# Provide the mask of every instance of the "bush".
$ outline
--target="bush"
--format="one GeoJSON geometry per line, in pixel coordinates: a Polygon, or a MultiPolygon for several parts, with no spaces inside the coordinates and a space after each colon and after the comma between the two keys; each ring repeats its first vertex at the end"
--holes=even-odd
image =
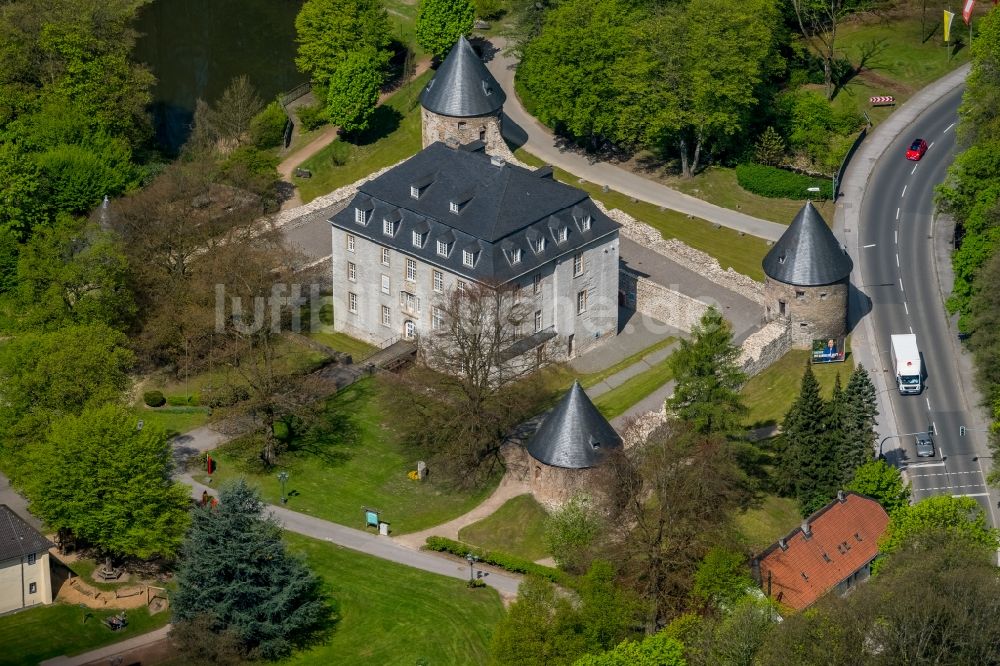
{"type": "Polygon", "coordinates": [[[161,391],[156,390],[145,392],[143,395],[144,404],[150,407],[158,407],[162,406],[167,402],[166,399],[161,391]]]}
{"type": "Polygon", "coordinates": [[[774,167],[756,164],[741,164],[736,167],[736,174],[739,185],[747,191],[769,198],[785,198],[801,200],[813,198],[832,198],[832,182],[828,179],[809,176],[774,167]],[[812,193],[808,191],[808,187],[820,187],[820,193],[812,193]]]}
{"type": "Polygon", "coordinates": [[[307,105],[300,107],[295,111],[303,128],[307,130],[313,130],[329,122],[326,112],[326,108],[324,104],[307,105]]]}
{"type": "Polygon", "coordinates": [[[177,407],[192,406],[199,406],[199,398],[197,394],[189,394],[187,395],[174,395],[167,397],[166,402],[171,406],[177,407]]]}
{"type": "Polygon", "coordinates": [[[477,557],[478,561],[496,566],[510,572],[538,576],[565,587],[573,587],[577,584],[575,577],[555,568],[544,566],[503,552],[480,549],[465,543],[442,537],[432,536],[427,538],[425,547],[430,550],[438,552],[446,552],[463,558],[470,553],[477,557]]]}
{"type": "Polygon", "coordinates": [[[207,403],[210,408],[229,407],[234,405],[239,402],[246,400],[250,397],[249,391],[246,387],[227,385],[209,392],[207,403]]]}
{"type": "Polygon", "coordinates": [[[281,106],[277,101],[273,101],[267,107],[251,120],[250,129],[250,134],[253,145],[260,149],[267,149],[282,145],[287,118],[281,106]]]}

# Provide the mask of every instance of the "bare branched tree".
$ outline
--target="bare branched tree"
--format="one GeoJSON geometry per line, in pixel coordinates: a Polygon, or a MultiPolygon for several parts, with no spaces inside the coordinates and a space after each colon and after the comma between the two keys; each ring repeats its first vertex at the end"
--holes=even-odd
{"type": "Polygon", "coordinates": [[[866,0],[791,0],[802,35],[818,53],[823,63],[824,77],[827,99],[832,99],[836,92],[838,83],[835,79],[837,33],[841,21],[850,14],[861,10],[871,3],[866,0]]]}

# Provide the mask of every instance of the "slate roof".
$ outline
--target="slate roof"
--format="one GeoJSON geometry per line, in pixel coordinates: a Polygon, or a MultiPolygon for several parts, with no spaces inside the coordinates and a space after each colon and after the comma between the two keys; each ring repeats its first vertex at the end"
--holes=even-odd
{"type": "Polygon", "coordinates": [[[465,37],[461,36],[456,44],[440,66],[435,75],[422,92],[420,100],[423,107],[436,114],[455,117],[472,117],[492,114],[501,109],[506,99],[505,93],[465,37]]]}
{"type": "Polygon", "coordinates": [[[577,381],[573,386],[546,417],[526,447],[531,456],[544,464],[560,468],[579,469],[594,467],[601,461],[608,451],[622,448],[622,440],[614,429],[595,407],[577,381]]]}
{"type": "Polygon", "coordinates": [[[441,267],[447,271],[486,284],[503,284],[598,239],[616,233],[620,226],[601,212],[585,192],[552,179],[547,170],[532,171],[505,163],[479,150],[482,144],[454,148],[438,141],[379,177],[361,185],[349,205],[329,219],[333,226],[441,267]],[[463,265],[463,248],[480,253],[473,267],[463,265]],[[393,236],[383,234],[384,219],[399,220],[393,236]],[[368,223],[361,225],[355,220],[355,208],[370,211],[368,223]],[[437,254],[437,240],[452,244],[447,258],[437,254]],[[413,246],[413,231],[426,235],[422,247],[413,246]],[[545,238],[543,251],[536,252],[538,238],[545,238]],[[411,187],[419,188],[419,199],[411,197],[411,187]],[[450,212],[452,202],[460,205],[458,214],[450,212]],[[589,216],[591,228],[584,230],[583,220],[589,216]],[[565,227],[566,241],[559,240],[565,227]],[[519,250],[521,261],[514,261],[519,250]]]}
{"type": "Polygon", "coordinates": [[[770,576],[770,596],[780,602],[797,610],[805,608],[874,559],[878,553],[877,542],[888,526],[889,518],[885,511],[875,500],[853,492],[842,492],[843,499],[838,498],[806,519],[811,535],[807,538],[801,527],[795,529],[783,539],[785,548],[779,542],[771,546],[758,557],[760,582],[766,595],[770,576]]]}
{"type": "Polygon", "coordinates": [[[791,224],[763,259],[763,270],[769,277],[783,283],[799,286],[817,286],[835,283],[848,276],[853,268],[853,263],[819,213],[808,201],[798,213],[791,224]]]}
{"type": "Polygon", "coordinates": [[[5,504],[0,504],[0,561],[20,558],[29,554],[47,551],[53,544],[26,522],[5,504]]]}

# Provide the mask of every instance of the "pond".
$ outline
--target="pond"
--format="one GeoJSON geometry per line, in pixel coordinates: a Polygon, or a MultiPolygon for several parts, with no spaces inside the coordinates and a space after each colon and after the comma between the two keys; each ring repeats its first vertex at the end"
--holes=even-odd
{"type": "Polygon", "coordinates": [[[153,91],[153,113],[157,139],[166,150],[176,151],[188,137],[196,99],[214,102],[234,77],[246,74],[264,100],[269,100],[305,81],[306,77],[297,71],[294,62],[296,50],[294,21],[303,0],[156,0],[141,10],[136,26],[140,34],[135,51],[135,60],[148,64],[158,81],[153,91]]]}

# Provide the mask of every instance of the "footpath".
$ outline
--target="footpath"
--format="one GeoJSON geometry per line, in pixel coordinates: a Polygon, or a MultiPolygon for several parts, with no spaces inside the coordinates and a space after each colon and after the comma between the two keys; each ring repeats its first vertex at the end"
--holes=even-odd
{"type": "Polygon", "coordinates": [[[547,163],[565,170],[592,183],[606,186],[625,195],[768,240],[776,241],[788,227],[715,205],[636,175],[610,163],[594,161],[575,148],[564,146],[561,141],[524,109],[514,89],[514,75],[518,61],[515,57],[502,53],[508,44],[504,38],[496,37],[490,39],[495,51],[486,64],[488,69],[498,81],[505,94],[503,129],[504,138],[515,145],[521,145],[532,154],[547,163]]]}

